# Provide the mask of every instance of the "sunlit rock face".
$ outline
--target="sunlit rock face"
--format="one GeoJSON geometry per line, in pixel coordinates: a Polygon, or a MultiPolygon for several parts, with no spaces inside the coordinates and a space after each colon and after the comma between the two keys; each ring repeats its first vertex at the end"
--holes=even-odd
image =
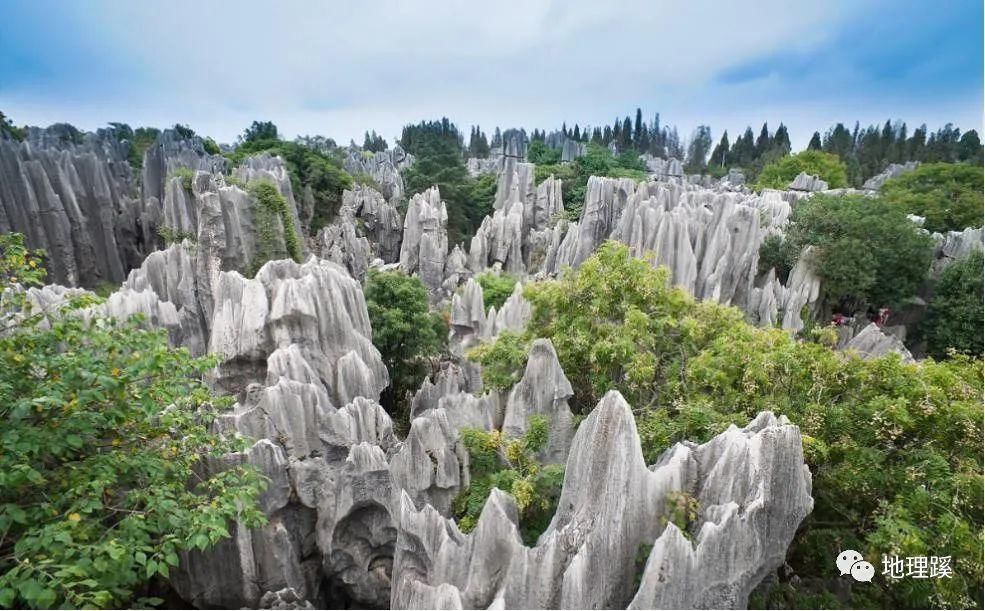
{"type": "Polygon", "coordinates": [[[763,412],[744,429],[733,427],[704,445],[677,444],[652,467],[645,466],[630,407],[617,392],[610,392],[579,428],[572,442],[557,514],[533,548],[522,545],[517,526],[517,509],[511,497],[494,489],[472,534],[462,534],[454,523],[429,506],[418,508],[409,496],[402,494],[393,567],[391,608],[639,608],[744,607],[753,588],[782,562],[799,523],[812,509],[810,473],[803,461],[799,429],[781,418],[763,412]],[[700,516],[688,529],[694,544],[666,519],[673,497],[683,492],[699,500],[700,516]],[[653,546],[638,586],[634,585],[635,558],[641,546],[653,546]]]}
{"type": "Polygon", "coordinates": [[[365,174],[371,177],[376,184],[380,186],[382,194],[388,202],[395,203],[401,201],[406,195],[404,183],[400,171],[414,163],[414,157],[402,149],[397,143],[390,149],[374,153],[355,148],[347,149],[343,165],[346,171],[353,175],[365,174]]]}
{"type": "Polygon", "coordinates": [[[400,266],[407,274],[417,274],[433,296],[439,293],[443,283],[446,258],[448,251],[447,225],[448,217],[446,205],[442,200],[437,186],[414,196],[410,200],[404,222],[404,229],[400,252],[400,266]]]}

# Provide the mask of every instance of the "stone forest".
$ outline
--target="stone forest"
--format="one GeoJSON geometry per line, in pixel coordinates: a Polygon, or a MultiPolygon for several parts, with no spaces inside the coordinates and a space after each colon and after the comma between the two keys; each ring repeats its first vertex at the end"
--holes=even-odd
{"type": "Polygon", "coordinates": [[[256,121],[232,144],[222,144],[183,125],[160,129],[114,123],[90,133],[62,123],[39,129],[0,116],[0,564],[0,607],[333,608],[654,608],[981,607],[982,603],[982,145],[975,130],[834,125],[794,152],[784,124],[713,143],[707,127],[683,140],[675,129],[639,112],[607,126],[463,131],[447,119],[410,124],[391,142],[373,132],[346,146],[322,136],[283,137],[272,122],[256,121]],[[883,557],[948,556],[947,578],[891,581],[883,557]],[[834,560],[843,549],[855,550],[876,568],[870,582],[840,574],[834,560]]]}

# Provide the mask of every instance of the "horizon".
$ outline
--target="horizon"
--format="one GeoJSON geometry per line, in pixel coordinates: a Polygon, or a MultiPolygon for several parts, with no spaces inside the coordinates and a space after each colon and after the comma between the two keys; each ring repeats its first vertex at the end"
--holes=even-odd
{"type": "Polygon", "coordinates": [[[769,2],[761,10],[680,3],[645,6],[624,2],[599,6],[588,3],[477,6],[466,3],[386,4],[372,13],[344,5],[283,3],[267,14],[259,2],[199,6],[184,0],[164,8],[150,4],[131,5],[112,0],[82,5],[45,1],[0,4],[0,18],[18,26],[0,34],[0,108],[15,124],[44,126],[65,121],[90,132],[111,122],[162,128],[181,123],[219,142],[230,143],[254,120],[274,122],[284,138],[320,134],[344,144],[374,130],[392,144],[404,125],[447,116],[463,133],[476,124],[491,137],[494,127],[554,130],[562,126],[605,126],[642,108],[647,122],[659,111],[662,124],[676,126],[684,139],[699,125],[710,125],[715,143],[726,129],[732,141],[748,127],[787,125],[795,151],[805,147],[812,134],[842,122],[848,127],[903,120],[911,130],[924,123],[932,130],[947,124],[982,133],[982,4],[966,0],[941,6],[927,4],[900,6],[881,0],[816,7],[769,2]]]}

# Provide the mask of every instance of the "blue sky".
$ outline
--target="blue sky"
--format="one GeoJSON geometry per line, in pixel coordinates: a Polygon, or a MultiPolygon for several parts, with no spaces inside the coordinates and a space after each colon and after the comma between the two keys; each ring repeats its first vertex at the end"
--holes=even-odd
{"type": "Polygon", "coordinates": [[[733,138],[750,123],[756,131],[763,122],[787,124],[797,148],[804,146],[812,133],[838,121],[872,123],[901,118],[912,128],[925,121],[932,129],[950,121],[964,129],[983,129],[983,10],[981,0],[920,2],[874,0],[803,2],[779,0],[739,3],[673,0],[630,2],[621,0],[408,2],[343,3],[295,1],[103,1],[7,0],[0,3],[0,109],[19,124],[44,125],[62,120],[90,130],[112,121],[159,126],[182,122],[221,141],[231,141],[254,119],[273,120],[285,135],[323,134],[343,143],[370,128],[392,138],[404,123],[446,115],[461,126],[477,123],[490,132],[495,125],[552,128],[562,123],[601,124],[641,107],[648,116],[656,112],[686,135],[698,124],[710,124],[716,141],[725,128],[733,138]]]}

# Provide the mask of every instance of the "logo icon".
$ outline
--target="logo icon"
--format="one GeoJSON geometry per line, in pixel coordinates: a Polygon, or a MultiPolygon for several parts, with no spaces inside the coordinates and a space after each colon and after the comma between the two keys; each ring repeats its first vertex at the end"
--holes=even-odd
{"type": "Polygon", "coordinates": [[[837,558],[836,563],[841,575],[851,575],[856,581],[863,582],[870,582],[875,572],[873,565],[865,560],[859,552],[850,549],[840,552],[837,558]]]}

